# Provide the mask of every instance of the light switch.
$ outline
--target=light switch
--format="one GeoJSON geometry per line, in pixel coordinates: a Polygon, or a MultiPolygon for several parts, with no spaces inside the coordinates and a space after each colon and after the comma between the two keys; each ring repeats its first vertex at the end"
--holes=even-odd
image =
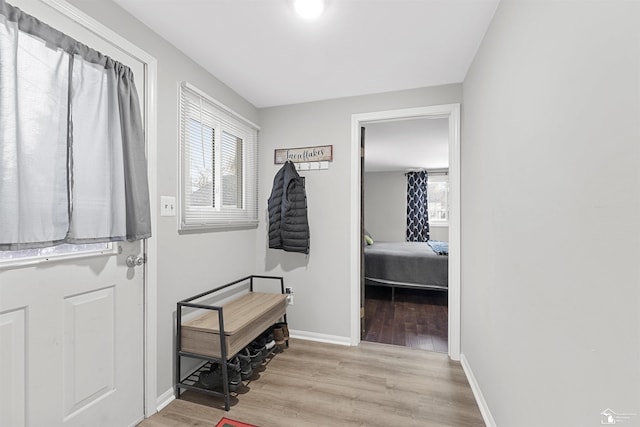
{"type": "Polygon", "coordinates": [[[176,198],[172,196],[160,196],[161,207],[160,212],[160,216],[176,216],[176,198]]]}

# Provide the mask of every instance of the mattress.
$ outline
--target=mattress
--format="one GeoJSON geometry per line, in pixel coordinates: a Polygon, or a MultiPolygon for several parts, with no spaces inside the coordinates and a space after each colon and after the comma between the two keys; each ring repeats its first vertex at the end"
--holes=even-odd
{"type": "Polygon", "coordinates": [[[437,255],[426,242],[375,242],[371,245],[367,245],[364,250],[365,258],[365,279],[367,284],[407,287],[439,289],[448,289],[448,255],[437,255]]]}

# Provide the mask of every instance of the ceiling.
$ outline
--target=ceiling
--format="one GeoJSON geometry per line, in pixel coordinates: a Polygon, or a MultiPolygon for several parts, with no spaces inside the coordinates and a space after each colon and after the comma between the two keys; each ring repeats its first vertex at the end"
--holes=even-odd
{"type": "Polygon", "coordinates": [[[417,118],[413,119],[391,121],[365,124],[365,172],[373,172],[405,171],[412,169],[443,169],[448,168],[448,119],[417,118]]]}
{"type": "Polygon", "coordinates": [[[304,20],[296,16],[290,0],[113,0],[258,108],[462,82],[500,0],[327,0],[324,14],[315,20],[304,20]]]}

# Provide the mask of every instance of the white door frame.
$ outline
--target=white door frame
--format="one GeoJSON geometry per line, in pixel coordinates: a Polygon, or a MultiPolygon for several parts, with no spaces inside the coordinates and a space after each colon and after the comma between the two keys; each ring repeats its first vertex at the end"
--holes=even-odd
{"type": "Polygon", "coordinates": [[[460,360],[461,293],[460,233],[460,103],[443,105],[431,106],[357,114],[352,114],[350,205],[350,247],[351,261],[350,265],[351,301],[350,317],[351,321],[351,345],[357,345],[360,341],[360,253],[361,249],[360,222],[361,215],[360,208],[361,187],[360,174],[360,128],[367,123],[412,118],[448,118],[449,128],[449,256],[448,273],[449,277],[448,298],[448,339],[449,357],[454,360],[460,360]]]}
{"type": "Polygon", "coordinates": [[[146,141],[150,202],[152,237],[146,240],[144,246],[144,255],[147,261],[144,265],[144,343],[140,344],[144,346],[144,414],[146,419],[157,412],[157,237],[157,226],[156,222],[157,214],[157,109],[156,101],[157,85],[157,60],[152,56],[98,21],[64,0],[40,0],[130,56],[135,58],[144,64],[146,74],[143,100],[145,115],[145,137],[146,141]]]}

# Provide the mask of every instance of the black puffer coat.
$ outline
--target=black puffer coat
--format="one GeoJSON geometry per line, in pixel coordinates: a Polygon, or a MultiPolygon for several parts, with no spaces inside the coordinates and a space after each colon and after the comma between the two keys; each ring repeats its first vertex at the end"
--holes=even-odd
{"type": "Polygon", "coordinates": [[[275,176],[272,191],[268,201],[269,227],[269,248],[280,249],[291,252],[309,253],[309,228],[307,216],[307,207],[304,180],[297,172],[293,163],[288,160],[275,176]]]}

